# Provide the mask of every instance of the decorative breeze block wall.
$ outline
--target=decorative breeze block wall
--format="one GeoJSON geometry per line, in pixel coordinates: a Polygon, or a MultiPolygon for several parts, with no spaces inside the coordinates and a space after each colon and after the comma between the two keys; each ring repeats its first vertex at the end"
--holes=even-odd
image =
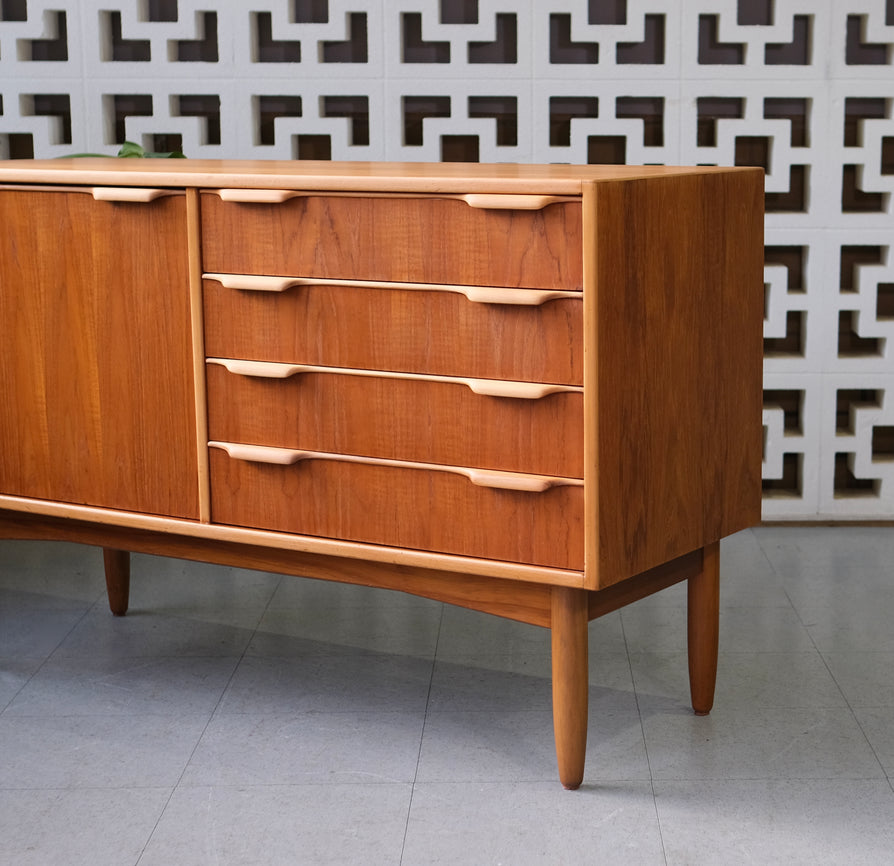
{"type": "Polygon", "coordinates": [[[766,170],[765,466],[765,519],[889,519],[894,517],[894,11],[894,0],[444,0],[246,0],[0,0],[0,158],[47,157],[89,151],[113,154],[125,139],[154,150],[182,149],[190,157],[362,160],[704,164],[762,165],[766,170]]]}

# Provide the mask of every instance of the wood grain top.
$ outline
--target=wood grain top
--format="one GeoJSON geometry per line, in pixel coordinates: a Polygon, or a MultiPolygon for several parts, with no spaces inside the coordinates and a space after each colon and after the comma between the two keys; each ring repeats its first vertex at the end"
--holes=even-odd
{"type": "Polygon", "coordinates": [[[754,172],[760,169],[704,167],[555,165],[306,161],[127,159],[90,157],[47,160],[0,160],[0,183],[20,183],[184,187],[280,188],[284,189],[447,193],[461,192],[578,195],[586,181],[634,180],[660,176],[715,173],[721,171],[754,172]]]}

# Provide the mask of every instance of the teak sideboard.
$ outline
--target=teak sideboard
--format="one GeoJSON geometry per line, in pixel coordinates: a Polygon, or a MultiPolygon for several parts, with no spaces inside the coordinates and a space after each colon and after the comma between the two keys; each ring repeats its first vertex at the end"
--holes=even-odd
{"type": "Polygon", "coordinates": [[[717,658],[719,539],[760,520],[763,179],[759,169],[163,160],[74,159],[0,162],[0,537],[67,540],[102,546],[111,610],[121,616],[128,606],[129,552],[137,551],[402,590],[551,629],[554,722],[560,782],[572,789],[582,783],[587,725],[587,621],[683,580],[688,581],[689,666],[693,709],[706,714],[712,707],[717,658]]]}

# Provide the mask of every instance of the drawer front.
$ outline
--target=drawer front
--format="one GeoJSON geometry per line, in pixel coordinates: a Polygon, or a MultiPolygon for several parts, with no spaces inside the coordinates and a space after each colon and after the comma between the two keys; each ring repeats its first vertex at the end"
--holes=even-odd
{"type": "Polygon", "coordinates": [[[277,364],[244,365],[252,375],[243,375],[212,362],[207,368],[209,432],[210,439],[311,450],[579,478],[583,475],[582,393],[578,391],[521,397],[493,396],[472,389],[537,394],[543,390],[536,386],[484,381],[436,381],[313,370],[292,372],[295,368],[277,364]],[[289,372],[288,378],[274,378],[289,372]]]}
{"type": "Polygon", "coordinates": [[[460,200],[431,197],[384,197],[301,195],[276,204],[223,201],[215,191],[202,193],[203,266],[206,271],[253,274],[287,274],[314,277],[580,290],[582,286],[582,209],[579,201],[552,203],[538,210],[482,209],[460,200]]]}
{"type": "Polygon", "coordinates": [[[212,519],[218,523],[435,552],[578,570],[583,569],[583,487],[556,486],[539,493],[479,486],[463,476],[446,471],[351,463],[325,459],[306,459],[290,465],[273,465],[232,458],[220,448],[210,449],[212,519]]]}
{"type": "Polygon", "coordinates": [[[280,292],[242,290],[224,287],[218,280],[204,280],[205,343],[208,356],[393,371],[581,385],[583,376],[583,334],[582,301],[577,298],[561,298],[536,305],[498,304],[472,301],[462,294],[444,289],[419,290],[339,285],[297,285],[280,292]]]}

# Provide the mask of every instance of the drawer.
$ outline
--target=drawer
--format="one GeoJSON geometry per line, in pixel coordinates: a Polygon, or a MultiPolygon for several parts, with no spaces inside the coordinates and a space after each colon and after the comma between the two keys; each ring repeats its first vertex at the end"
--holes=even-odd
{"type": "Polygon", "coordinates": [[[583,378],[583,318],[581,297],[557,292],[523,292],[516,290],[459,290],[450,286],[416,286],[320,283],[286,279],[255,280],[237,275],[221,275],[204,281],[205,345],[208,356],[354,368],[580,385],[583,378]]]}
{"type": "Polygon", "coordinates": [[[211,439],[292,448],[579,478],[583,477],[583,426],[582,389],[525,383],[437,377],[409,378],[404,375],[256,362],[221,360],[207,364],[209,434],[211,439]]]}
{"type": "MultiPolygon", "coordinates": [[[[579,199],[559,201],[534,210],[512,207],[513,202],[525,204],[532,196],[490,196],[484,201],[500,203],[496,208],[471,206],[462,197],[342,196],[281,192],[287,199],[278,203],[222,200],[220,195],[269,197],[270,191],[203,191],[201,202],[204,270],[216,272],[255,274],[288,274],[312,277],[580,290],[582,286],[582,207],[579,199]]],[[[468,196],[471,202],[483,198],[468,196]]]]}
{"type": "Polygon", "coordinates": [[[444,467],[357,462],[338,456],[212,443],[210,463],[212,521],[220,523],[351,541],[576,570],[583,569],[583,488],[579,482],[557,483],[534,476],[506,476],[495,483],[532,482],[532,490],[503,489],[486,486],[490,479],[468,471],[444,467]]]}

